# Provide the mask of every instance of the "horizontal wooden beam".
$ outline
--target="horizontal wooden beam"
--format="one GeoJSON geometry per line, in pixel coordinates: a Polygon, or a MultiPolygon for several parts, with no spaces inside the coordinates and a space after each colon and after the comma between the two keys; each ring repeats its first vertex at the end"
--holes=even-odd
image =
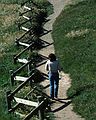
{"type": "Polygon", "coordinates": [[[22,83],[12,92],[10,92],[12,93],[7,96],[10,98],[11,98],[21,89],[31,80],[33,79],[34,73],[27,79],[27,80],[22,83]]]}
{"type": "Polygon", "coordinates": [[[25,27],[20,27],[24,30],[27,31],[31,30],[25,27]]]}
{"type": "Polygon", "coordinates": [[[19,12],[19,16],[21,16],[31,11],[32,13],[32,10],[28,10],[24,12],[23,13],[19,12]]]}
{"type": "Polygon", "coordinates": [[[26,37],[24,36],[30,32],[28,31],[24,33],[20,38],[16,38],[15,42],[19,41],[20,40],[24,37],[26,37]]]}
{"type": "Polygon", "coordinates": [[[32,10],[32,9],[24,5],[24,8],[28,10],[32,10]]]}
{"type": "Polygon", "coordinates": [[[24,59],[18,59],[17,61],[21,63],[26,63],[24,64],[28,63],[28,60],[24,59]]]}
{"type": "Polygon", "coordinates": [[[29,47],[30,45],[26,43],[20,42],[18,42],[18,44],[26,47],[29,47]]]}
{"type": "MultiPolygon", "coordinates": [[[[12,107],[13,108],[9,110],[9,112],[13,112],[19,107],[20,103],[18,103],[12,107]]],[[[34,87],[31,91],[27,93],[27,95],[23,98],[25,99],[33,92],[36,87],[34,87]]]]}
{"type": "Polygon", "coordinates": [[[16,61],[18,57],[31,47],[32,47],[33,43],[31,44],[29,45],[31,46],[29,46],[24,49],[19,53],[15,56],[14,57],[15,62],[16,61]]]}
{"type": "Polygon", "coordinates": [[[38,106],[38,102],[35,102],[23,99],[15,97],[14,98],[17,103],[25,104],[23,105],[25,105],[37,107],[38,106]]]}
{"type": "Polygon", "coordinates": [[[38,106],[29,113],[23,120],[28,120],[32,117],[34,117],[32,116],[38,112],[38,110],[40,110],[41,108],[41,111],[43,107],[43,110],[45,106],[46,108],[47,101],[46,103],[46,98],[45,100],[41,102],[38,106]]]}
{"type": "Polygon", "coordinates": [[[28,20],[30,20],[30,18],[24,15],[23,14],[23,18],[24,18],[28,20]]]}
{"type": "Polygon", "coordinates": [[[18,73],[24,68],[30,64],[31,62],[32,64],[33,59],[32,59],[20,67],[15,71],[13,72],[11,76],[13,75],[14,76],[18,73]]]}
{"type": "Polygon", "coordinates": [[[20,27],[28,22],[32,23],[32,18],[33,20],[32,16],[28,17],[24,15],[22,17],[27,20],[23,21],[25,22],[18,22],[18,25],[20,31],[20,27]]]}
{"type": "Polygon", "coordinates": [[[16,76],[15,75],[14,80],[20,81],[24,81],[23,82],[27,80],[29,78],[27,77],[16,76]]]}

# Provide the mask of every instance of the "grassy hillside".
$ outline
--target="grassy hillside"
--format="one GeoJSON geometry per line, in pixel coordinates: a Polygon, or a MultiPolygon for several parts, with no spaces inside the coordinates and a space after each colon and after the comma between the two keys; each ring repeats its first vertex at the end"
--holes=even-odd
{"type": "Polygon", "coordinates": [[[60,60],[65,73],[69,73],[72,80],[72,85],[70,89],[68,91],[68,96],[72,98],[73,105],[74,107],[74,111],[75,111],[87,120],[95,120],[96,118],[96,24],[96,1],[94,0],[85,0],[75,5],[71,5],[65,9],[57,19],[53,27],[54,28],[53,32],[53,36],[55,47],[56,53],[60,60]]]}
{"type": "MultiPolygon", "coordinates": [[[[19,31],[16,23],[18,19],[19,15],[20,3],[25,0],[0,0],[0,120],[19,120],[20,118],[12,114],[8,114],[6,101],[6,91],[10,89],[12,89],[10,83],[10,72],[9,74],[10,69],[15,70],[16,70],[17,65],[14,65],[13,62],[13,55],[19,52],[18,51],[18,50],[14,44],[15,39],[21,35],[22,33],[23,32],[19,31]]],[[[50,6],[49,8],[50,4],[45,0],[36,0],[38,4],[38,2],[39,2],[41,6],[45,7],[49,10],[50,6]],[[46,6],[45,4],[46,2],[46,6]]]]}

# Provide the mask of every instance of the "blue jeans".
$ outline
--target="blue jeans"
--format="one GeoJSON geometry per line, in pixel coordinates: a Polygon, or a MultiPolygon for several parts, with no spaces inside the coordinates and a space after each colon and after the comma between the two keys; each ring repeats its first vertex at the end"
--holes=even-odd
{"type": "Polygon", "coordinates": [[[51,98],[58,97],[58,93],[59,79],[59,73],[57,72],[58,73],[53,73],[49,72],[49,76],[50,84],[50,94],[51,98]]]}

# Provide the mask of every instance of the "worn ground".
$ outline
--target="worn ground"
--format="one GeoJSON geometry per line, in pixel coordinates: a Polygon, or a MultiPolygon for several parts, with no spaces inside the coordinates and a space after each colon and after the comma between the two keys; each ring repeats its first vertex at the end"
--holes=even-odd
{"type": "MultiPolygon", "coordinates": [[[[71,85],[71,79],[69,74],[62,73],[59,85],[59,101],[55,101],[52,105],[51,107],[52,111],[54,114],[56,120],[85,120],[78,115],[71,110],[73,109],[71,100],[68,100],[67,97],[66,93],[68,89],[71,85]]],[[[69,4],[71,4],[71,0],[49,0],[50,3],[53,4],[54,9],[54,13],[48,17],[49,21],[45,24],[44,28],[48,30],[52,30],[52,26],[54,22],[58,16],[61,12],[64,7],[69,4]]],[[[54,46],[53,44],[51,45],[50,45],[47,47],[46,47],[39,52],[41,54],[45,56],[48,56],[48,54],[53,53],[55,53],[54,46]]],[[[49,43],[53,43],[53,40],[51,34],[51,32],[49,32],[49,33],[43,36],[42,37],[43,40],[48,42],[49,43]]],[[[41,84],[46,88],[45,90],[48,95],[49,95],[49,80],[45,79],[47,80],[44,80],[41,84]]],[[[44,65],[41,66],[37,69],[39,69],[43,72],[46,73],[46,71],[44,69],[44,65]]]]}

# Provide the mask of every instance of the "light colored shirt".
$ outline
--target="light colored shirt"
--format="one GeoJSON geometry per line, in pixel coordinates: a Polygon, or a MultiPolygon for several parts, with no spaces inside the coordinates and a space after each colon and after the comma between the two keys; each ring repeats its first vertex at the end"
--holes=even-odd
{"type": "Polygon", "coordinates": [[[49,60],[48,60],[45,65],[45,70],[46,70],[53,73],[58,72],[59,69],[60,71],[60,68],[58,60],[52,62],[49,60]]]}

